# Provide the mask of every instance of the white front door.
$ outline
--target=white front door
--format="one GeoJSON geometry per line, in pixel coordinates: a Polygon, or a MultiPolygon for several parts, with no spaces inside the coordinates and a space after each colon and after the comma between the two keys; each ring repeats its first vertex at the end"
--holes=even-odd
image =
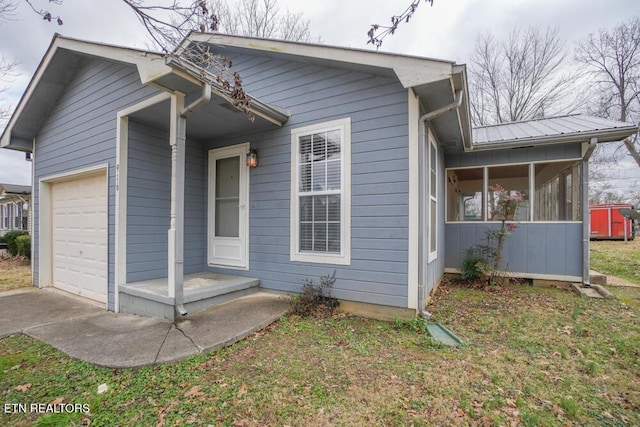
{"type": "Polygon", "coordinates": [[[249,143],[210,150],[209,155],[209,176],[208,183],[209,187],[208,260],[210,265],[248,269],[249,199],[249,169],[246,165],[246,154],[249,148],[249,143]]]}

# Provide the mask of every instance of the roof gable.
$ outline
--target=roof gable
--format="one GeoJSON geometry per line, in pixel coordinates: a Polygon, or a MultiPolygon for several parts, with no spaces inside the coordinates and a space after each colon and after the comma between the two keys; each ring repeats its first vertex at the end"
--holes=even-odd
{"type": "Polygon", "coordinates": [[[230,49],[259,52],[276,57],[296,58],[303,61],[346,66],[352,68],[371,71],[371,67],[382,69],[392,70],[405,88],[413,87],[451,78],[455,62],[429,58],[334,46],[269,39],[265,39],[212,33],[192,32],[175,51],[187,48],[192,43],[205,43],[220,47],[220,54],[224,54],[224,49],[230,49]]]}
{"type": "Polygon", "coordinates": [[[171,68],[166,65],[161,54],[140,50],[77,40],[69,38],[56,34],[35,72],[6,127],[0,137],[0,147],[9,148],[25,151],[31,151],[33,139],[74,74],[75,70],[83,57],[95,57],[123,63],[130,64],[136,67],[143,84],[171,72],[171,68]]]}

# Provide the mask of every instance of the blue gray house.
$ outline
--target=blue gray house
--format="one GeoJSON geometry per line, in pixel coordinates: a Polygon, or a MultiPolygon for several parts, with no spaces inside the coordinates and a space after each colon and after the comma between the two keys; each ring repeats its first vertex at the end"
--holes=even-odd
{"type": "Polygon", "coordinates": [[[234,105],[211,73],[177,54],[171,56],[55,36],[0,140],[2,147],[33,153],[33,237],[34,285],[54,287],[101,302],[109,310],[170,318],[259,289],[286,293],[299,292],[303,280],[337,272],[334,293],[348,310],[390,315],[418,310],[445,273],[459,270],[464,250],[484,238],[486,228],[496,226],[489,186],[495,183],[527,195],[516,214],[521,226],[507,242],[508,270],[534,280],[588,281],[587,160],[596,143],[622,139],[638,130],[634,125],[575,115],[471,130],[465,66],[446,61],[352,49],[193,32],[175,52],[187,51],[194,42],[230,59],[251,99],[252,122],[234,105]]]}

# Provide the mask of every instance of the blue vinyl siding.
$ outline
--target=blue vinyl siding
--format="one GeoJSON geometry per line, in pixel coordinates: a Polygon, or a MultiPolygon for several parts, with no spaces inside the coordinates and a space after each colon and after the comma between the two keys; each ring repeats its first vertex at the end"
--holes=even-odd
{"type": "MultiPolygon", "coordinates": [[[[582,277],[582,223],[522,223],[506,240],[504,251],[504,262],[501,268],[513,272],[535,275],[541,274],[548,275],[582,277]]],[[[464,251],[471,246],[478,244],[482,245],[486,244],[486,232],[488,228],[497,229],[500,225],[493,223],[449,223],[445,225],[446,243],[446,268],[461,268],[464,257],[464,251]]]]}
{"type": "Polygon", "coordinates": [[[314,65],[266,58],[244,56],[233,58],[235,70],[241,73],[246,91],[264,101],[289,109],[293,116],[283,128],[257,134],[249,132],[208,142],[207,149],[248,142],[258,151],[259,166],[251,170],[250,209],[250,242],[249,271],[209,268],[213,271],[258,277],[262,288],[288,292],[299,291],[304,278],[312,278],[317,284],[319,276],[337,272],[333,293],[337,298],[402,307],[407,307],[408,253],[408,134],[407,91],[393,79],[347,70],[330,69],[314,65]],[[351,117],[352,185],[352,212],[351,265],[344,266],[290,262],[290,201],[291,167],[290,163],[291,129],[346,117],[351,117]]]}
{"type": "Polygon", "coordinates": [[[127,208],[127,282],[167,276],[168,263],[167,258],[168,249],[167,232],[170,223],[171,153],[168,133],[147,127],[130,120],[129,129],[127,208]]]}
{"type": "Polygon", "coordinates": [[[71,81],[46,120],[36,140],[35,160],[33,165],[35,178],[33,206],[34,248],[34,280],[37,284],[39,271],[38,255],[39,211],[39,189],[37,184],[42,178],[102,164],[108,164],[108,294],[109,308],[113,310],[115,261],[115,166],[116,144],[116,117],[117,111],[155,94],[157,90],[140,85],[136,68],[107,61],[85,60],[78,67],[75,78],[71,81]]]}
{"type": "MultiPolygon", "coordinates": [[[[131,282],[168,276],[168,251],[167,232],[170,226],[171,174],[171,153],[168,133],[129,120],[129,150],[127,218],[127,281],[131,282]]],[[[206,152],[201,143],[193,140],[187,140],[186,149],[184,198],[185,202],[184,241],[184,270],[186,274],[204,270],[206,253],[206,152]]]]}

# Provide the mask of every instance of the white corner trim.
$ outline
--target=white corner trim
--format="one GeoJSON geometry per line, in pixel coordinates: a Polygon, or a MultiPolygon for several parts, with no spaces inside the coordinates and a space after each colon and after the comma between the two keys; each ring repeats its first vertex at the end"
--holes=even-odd
{"type": "Polygon", "coordinates": [[[311,125],[291,130],[291,173],[290,222],[290,261],[342,265],[351,265],[351,117],[311,125]],[[299,247],[299,241],[298,170],[297,166],[298,152],[298,137],[305,134],[333,130],[342,129],[343,133],[342,149],[341,176],[342,202],[341,209],[341,250],[339,254],[300,252],[299,247]]]}
{"type": "Polygon", "coordinates": [[[114,312],[119,312],[119,286],[126,284],[126,264],[127,254],[126,250],[127,242],[127,190],[128,168],[128,116],[136,112],[149,107],[158,103],[170,100],[172,95],[168,93],[161,93],[121,110],[117,113],[116,152],[116,183],[115,212],[115,267],[114,290],[114,312]]]}
{"type": "Polygon", "coordinates": [[[36,194],[35,191],[36,187],[35,172],[35,164],[37,160],[36,153],[36,139],[34,138],[33,142],[33,146],[31,168],[31,176],[32,180],[31,189],[31,196],[28,208],[29,208],[28,214],[31,218],[31,222],[29,231],[31,238],[32,242],[31,247],[31,272],[32,276],[31,285],[39,287],[35,280],[35,261],[34,263],[36,253],[35,242],[35,198],[36,194]]]}
{"type": "MultiPolygon", "coordinates": [[[[39,268],[38,287],[41,288],[53,286],[53,247],[52,210],[51,185],[60,182],[70,181],[77,178],[90,176],[104,174],[107,188],[107,195],[109,194],[108,189],[108,176],[109,164],[107,163],[69,171],[40,178],[38,183],[39,187],[38,199],[39,203],[38,222],[39,226],[38,243],[38,260],[39,268]]],[[[108,232],[106,246],[108,249],[108,232]]],[[[108,299],[105,306],[108,310],[108,299]]]]}
{"type": "Polygon", "coordinates": [[[407,307],[411,309],[418,309],[418,303],[419,281],[424,280],[424,276],[420,270],[420,265],[421,241],[426,230],[421,230],[420,223],[420,199],[419,195],[420,189],[420,110],[419,101],[412,89],[408,89],[408,132],[409,191],[409,216],[408,220],[409,224],[408,241],[408,300],[407,307]]]}

